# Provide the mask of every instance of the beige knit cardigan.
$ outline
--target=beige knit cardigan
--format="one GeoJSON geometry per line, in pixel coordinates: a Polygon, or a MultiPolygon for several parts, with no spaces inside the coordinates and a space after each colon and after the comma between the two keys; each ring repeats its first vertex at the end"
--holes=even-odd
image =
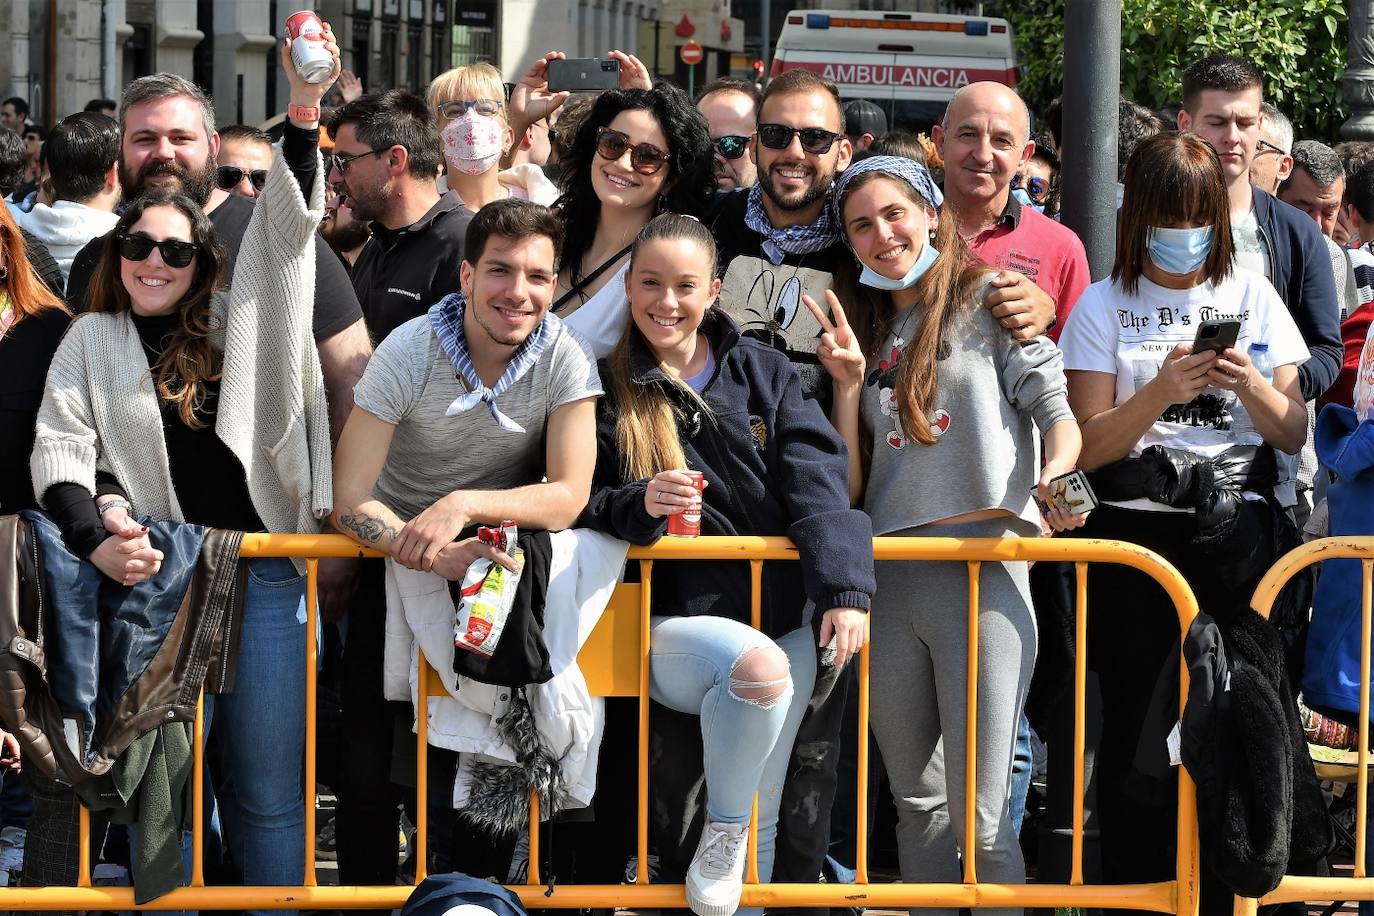
{"type": "MultiPolygon", "coordinates": [[[[323,210],[323,165],[318,163],[308,205],[279,149],[244,236],[229,289],[214,296],[213,311],[219,319],[212,340],[223,353],[223,374],[215,431],[242,463],[253,507],[270,533],[316,532],[333,505],[327,401],[317,352],[312,336],[316,232],[323,210]]],[[[96,469],[112,473],[129,494],[135,517],[185,521],[173,487],[157,397],[148,360],[128,311],[85,315],[74,320],[52,361],[38,418],[31,464],[36,497],[41,501],[49,486],[67,481],[94,491],[96,469]]],[[[180,486],[217,487],[218,481],[178,481],[180,486]]]]}

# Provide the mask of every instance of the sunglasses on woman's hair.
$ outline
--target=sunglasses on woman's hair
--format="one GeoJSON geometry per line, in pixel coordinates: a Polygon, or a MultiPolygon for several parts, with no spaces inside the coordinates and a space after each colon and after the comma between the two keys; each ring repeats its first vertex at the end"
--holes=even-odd
{"type": "Polygon", "coordinates": [[[162,260],[168,267],[183,268],[191,264],[200,248],[195,243],[172,239],[157,241],[141,233],[118,235],[119,252],[122,258],[129,261],[140,262],[147,259],[155,247],[159,250],[162,260]]]}
{"type": "Polygon", "coordinates": [[[802,149],[807,153],[818,155],[828,152],[841,134],[819,128],[795,128],[780,124],[770,123],[759,125],[757,133],[760,141],[765,147],[775,150],[784,150],[789,146],[794,135],[799,136],[802,149]]]}
{"type": "Polygon", "coordinates": [[[647,176],[653,175],[660,171],[668,161],[668,155],[656,146],[648,143],[632,144],[626,134],[608,127],[600,127],[596,136],[596,152],[603,158],[613,161],[619,161],[629,150],[631,158],[631,165],[635,172],[647,176]]]}
{"type": "Polygon", "coordinates": [[[727,135],[711,141],[714,148],[725,160],[736,160],[746,153],[748,146],[749,136],[727,135]]]}
{"type": "Polygon", "coordinates": [[[216,182],[218,187],[223,190],[230,190],[235,187],[247,176],[256,190],[262,191],[266,183],[268,171],[264,169],[246,170],[236,166],[228,165],[223,165],[218,167],[216,175],[216,182]]]}

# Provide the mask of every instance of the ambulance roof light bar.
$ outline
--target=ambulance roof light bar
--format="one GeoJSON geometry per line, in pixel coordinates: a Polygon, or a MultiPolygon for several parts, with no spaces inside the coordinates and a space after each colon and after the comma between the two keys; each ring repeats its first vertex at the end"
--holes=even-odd
{"type": "Polygon", "coordinates": [[[807,13],[803,15],[790,15],[787,23],[794,25],[804,24],[809,29],[851,28],[911,31],[960,32],[969,36],[987,36],[991,33],[1005,34],[1007,30],[1005,25],[991,23],[985,20],[968,20],[961,22],[912,21],[907,14],[887,14],[881,19],[859,18],[844,18],[822,13],[807,13]]]}

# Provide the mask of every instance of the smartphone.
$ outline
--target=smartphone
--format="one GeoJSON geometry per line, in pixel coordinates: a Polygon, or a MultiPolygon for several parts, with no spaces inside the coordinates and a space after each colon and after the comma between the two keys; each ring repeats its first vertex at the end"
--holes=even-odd
{"type": "Polygon", "coordinates": [[[1233,347],[1236,343],[1241,325],[1240,320],[1221,320],[1219,321],[1204,321],[1199,325],[1192,349],[1193,354],[1208,351],[1213,351],[1219,354],[1226,349],[1233,347]]]}
{"type": "Polygon", "coordinates": [[[599,91],[618,87],[620,82],[620,62],[614,59],[588,58],[586,59],[558,59],[548,62],[548,87],[551,92],[572,91],[599,91]]]}
{"type": "Polygon", "coordinates": [[[1098,507],[1099,503],[1088,481],[1086,474],[1080,470],[1075,470],[1054,478],[1050,482],[1050,489],[1053,505],[1049,505],[1039,497],[1038,487],[1031,492],[1042,513],[1048,514],[1051,508],[1060,508],[1076,515],[1087,513],[1098,507]]]}

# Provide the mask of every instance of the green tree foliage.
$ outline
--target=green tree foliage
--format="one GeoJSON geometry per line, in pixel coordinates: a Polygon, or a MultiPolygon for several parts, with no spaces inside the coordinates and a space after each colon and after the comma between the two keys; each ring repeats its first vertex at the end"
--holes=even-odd
{"type": "MultiPolygon", "coordinates": [[[[1299,137],[1336,142],[1339,126],[1350,113],[1341,99],[1340,75],[1345,68],[1347,19],[1343,0],[1251,0],[1237,3],[1220,0],[1122,0],[1121,95],[1154,109],[1180,100],[1182,72],[1191,61],[1218,50],[1251,60],[1264,76],[1265,97],[1293,119],[1299,137]]],[[[1044,112],[1050,101],[1063,92],[1064,0],[994,0],[983,5],[987,15],[1007,17],[1015,30],[1018,58],[1025,71],[1019,89],[1033,111],[1044,112]]]]}

